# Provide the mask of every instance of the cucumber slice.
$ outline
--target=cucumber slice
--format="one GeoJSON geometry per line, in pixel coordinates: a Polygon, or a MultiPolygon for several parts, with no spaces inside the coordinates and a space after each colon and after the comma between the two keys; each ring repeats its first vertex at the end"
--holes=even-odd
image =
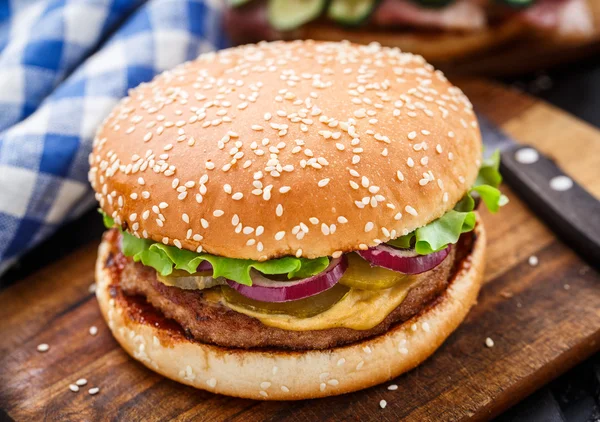
{"type": "Polygon", "coordinates": [[[295,29],[304,24],[316,18],[322,14],[327,3],[327,0],[270,0],[268,4],[268,17],[269,21],[274,28],[281,31],[286,31],[295,29]]]}
{"type": "Polygon", "coordinates": [[[349,26],[356,26],[365,22],[371,15],[379,3],[379,0],[332,0],[327,13],[329,18],[341,24],[349,26]]]}
{"type": "Polygon", "coordinates": [[[251,0],[227,0],[228,5],[232,7],[239,7],[249,2],[251,0]]]}
{"type": "Polygon", "coordinates": [[[515,9],[522,9],[527,8],[533,5],[536,1],[537,0],[495,0],[498,2],[502,4],[506,5],[515,9]]]}
{"type": "Polygon", "coordinates": [[[412,1],[423,7],[430,8],[441,8],[446,6],[455,1],[453,0],[414,0],[412,1]]]}

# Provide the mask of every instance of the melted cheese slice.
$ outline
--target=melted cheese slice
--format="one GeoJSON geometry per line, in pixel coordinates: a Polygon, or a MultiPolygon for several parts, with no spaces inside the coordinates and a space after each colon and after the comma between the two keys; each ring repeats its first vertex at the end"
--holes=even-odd
{"type": "Polygon", "coordinates": [[[274,314],[268,314],[247,309],[225,301],[222,296],[219,301],[225,306],[235,311],[255,318],[268,326],[294,331],[322,330],[338,327],[343,327],[358,330],[368,330],[379,324],[397,307],[403,302],[412,286],[419,282],[419,277],[407,277],[393,287],[383,290],[367,290],[351,289],[346,296],[329,309],[313,317],[303,318],[288,315],[274,314]]]}

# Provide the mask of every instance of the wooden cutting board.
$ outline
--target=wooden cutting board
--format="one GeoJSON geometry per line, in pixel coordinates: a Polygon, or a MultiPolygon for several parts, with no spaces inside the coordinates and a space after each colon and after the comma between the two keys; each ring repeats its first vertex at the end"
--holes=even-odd
{"type": "MultiPolygon", "coordinates": [[[[501,412],[560,374],[600,349],[600,275],[583,262],[558,240],[505,186],[511,202],[497,215],[483,214],[489,239],[486,279],[479,300],[464,323],[432,357],[420,367],[386,384],[344,396],[300,402],[262,402],[224,397],[182,386],[153,373],[127,356],[112,338],[100,315],[95,298],[87,289],[94,281],[93,270],[97,243],[92,244],[32,276],[0,292],[0,419],[9,416],[19,421],[46,420],[223,420],[242,421],[409,420],[414,421],[485,420],[501,412]],[[68,385],[84,377],[89,383],[77,393],[71,392],[68,385]],[[39,343],[49,343],[50,349],[43,354],[35,350],[39,343]],[[98,386],[101,392],[93,396],[87,393],[88,388],[98,386]],[[527,261],[533,254],[540,263],[533,267],[527,261]],[[484,345],[487,336],[496,344],[491,349],[484,345]],[[97,336],[89,335],[91,325],[99,327],[97,336]],[[388,403],[385,409],[378,407],[382,398],[388,403]],[[386,389],[391,384],[398,384],[396,392],[386,389]]],[[[600,132],[554,108],[497,85],[482,81],[464,81],[461,85],[479,109],[521,141],[533,144],[551,156],[596,196],[600,198],[600,132]]]]}

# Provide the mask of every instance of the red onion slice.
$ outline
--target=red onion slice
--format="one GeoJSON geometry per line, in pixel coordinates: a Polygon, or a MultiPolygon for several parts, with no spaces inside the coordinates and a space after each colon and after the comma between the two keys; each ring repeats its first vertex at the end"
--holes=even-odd
{"type": "Polygon", "coordinates": [[[362,258],[366,260],[373,266],[377,266],[406,274],[419,274],[431,270],[440,264],[448,255],[450,251],[450,246],[436,252],[426,255],[419,255],[412,249],[398,249],[384,244],[366,250],[357,252],[362,258]]]}
{"type": "Polygon", "coordinates": [[[213,269],[212,265],[209,261],[203,260],[198,266],[196,270],[198,272],[208,271],[212,271],[213,269]]]}
{"type": "Polygon", "coordinates": [[[248,286],[240,284],[231,280],[227,280],[228,285],[246,297],[256,300],[266,302],[285,302],[297,300],[316,295],[333,287],[342,276],[347,267],[347,258],[343,256],[339,258],[332,259],[328,267],[322,272],[313,276],[299,280],[289,281],[280,281],[272,280],[255,270],[251,270],[252,286],[248,286]]]}

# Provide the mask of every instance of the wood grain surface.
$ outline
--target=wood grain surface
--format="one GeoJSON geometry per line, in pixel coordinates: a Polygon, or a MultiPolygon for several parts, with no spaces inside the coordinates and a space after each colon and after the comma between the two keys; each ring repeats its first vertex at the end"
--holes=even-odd
{"type": "MultiPolygon", "coordinates": [[[[463,324],[433,356],[421,366],[389,383],[344,396],[300,402],[260,402],[219,396],[180,385],[156,375],[127,356],[115,342],[101,317],[95,298],[88,289],[92,283],[97,242],[0,292],[0,419],[7,416],[19,421],[112,420],[135,421],[190,420],[273,421],[394,420],[429,421],[485,420],[501,412],[552,379],[600,349],[600,275],[566,247],[504,186],[511,201],[498,215],[483,214],[489,237],[486,279],[479,300],[463,324]],[[76,393],[69,391],[69,384],[86,377],[88,384],[76,393]],[[35,350],[39,343],[49,343],[50,349],[43,354],[35,350]],[[527,263],[532,254],[540,261],[536,267],[527,263]],[[100,392],[93,396],[86,391],[92,387],[100,387],[100,392]],[[496,344],[491,349],[484,345],[487,336],[496,344]],[[91,325],[99,328],[95,337],[88,332],[91,325]],[[389,403],[384,410],[378,406],[383,398],[389,403]],[[398,384],[396,392],[386,389],[391,384],[398,384]]],[[[557,160],[560,165],[596,196],[600,198],[600,132],[552,107],[485,81],[463,81],[459,83],[479,109],[521,141],[533,144],[557,160]]]]}

